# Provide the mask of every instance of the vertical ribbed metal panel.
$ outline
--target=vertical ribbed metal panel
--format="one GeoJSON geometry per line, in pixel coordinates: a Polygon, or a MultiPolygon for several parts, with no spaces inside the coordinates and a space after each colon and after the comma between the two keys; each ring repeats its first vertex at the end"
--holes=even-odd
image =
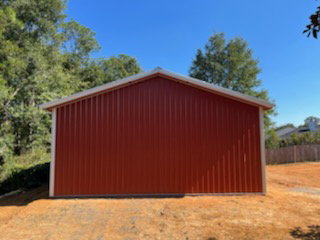
{"type": "Polygon", "coordinates": [[[55,185],[55,195],[138,194],[230,193],[257,192],[262,192],[259,119],[259,108],[253,106],[176,82],[162,77],[155,77],[148,80],[72,103],[58,108],[57,115],[55,185]]]}

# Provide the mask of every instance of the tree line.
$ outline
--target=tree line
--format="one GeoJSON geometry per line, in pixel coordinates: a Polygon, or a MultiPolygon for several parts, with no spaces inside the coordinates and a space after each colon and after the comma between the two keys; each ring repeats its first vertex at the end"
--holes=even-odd
{"type": "Polygon", "coordinates": [[[62,0],[32,0],[28,1],[12,0],[0,0],[0,158],[1,162],[7,161],[14,155],[19,155],[37,147],[43,147],[49,150],[50,138],[50,127],[51,123],[50,114],[38,109],[39,104],[69,95],[98,85],[141,72],[142,70],[136,59],[126,55],[115,56],[108,59],[104,58],[94,59],[89,58],[92,52],[99,51],[100,47],[92,31],[74,20],[66,21],[66,16],[64,12],[66,8],[66,2],[62,0]]]}
{"type": "MultiPolygon", "coordinates": [[[[135,58],[123,54],[106,58],[91,58],[92,53],[101,50],[95,37],[95,33],[75,20],[67,20],[65,0],[0,0],[0,166],[9,161],[14,156],[19,156],[33,149],[41,148],[49,152],[51,118],[50,114],[38,108],[39,104],[54,100],[74,93],[141,72],[142,68],[135,58]]],[[[224,87],[263,99],[268,100],[268,94],[266,90],[261,88],[261,80],[257,77],[261,71],[258,65],[259,61],[253,57],[253,53],[244,39],[238,37],[227,41],[223,33],[215,33],[209,39],[204,48],[198,50],[190,68],[190,76],[224,87]]],[[[270,115],[274,113],[272,109],[265,114],[265,123],[267,127],[272,125],[270,115]]]]}

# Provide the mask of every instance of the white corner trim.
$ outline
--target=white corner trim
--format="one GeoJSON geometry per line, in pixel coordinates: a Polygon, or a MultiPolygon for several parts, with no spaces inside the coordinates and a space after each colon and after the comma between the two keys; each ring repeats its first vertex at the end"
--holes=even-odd
{"type": "Polygon", "coordinates": [[[55,163],[56,137],[56,113],[57,109],[56,108],[52,110],[52,118],[51,137],[51,154],[50,171],[49,190],[49,195],[50,197],[54,197],[54,189],[55,171],[55,163]]]}
{"type": "Polygon", "coordinates": [[[228,97],[232,97],[236,99],[243,100],[249,103],[264,107],[264,108],[269,109],[273,107],[274,105],[266,101],[250,96],[228,89],[212,84],[190,77],[178,74],[162,69],[158,67],[158,68],[125,78],[108,83],[100,86],[77,93],[70,96],[40,105],[39,107],[43,109],[48,109],[53,108],[59,105],[63,104],[97,93],[118,87],[125,84],[131,83],[150,76],[154,74],[162,74],[178,80],[185,83],[189,83],[190,85],[200,87],[209,91],[222,94],[228,97]]]}
{"type": "Polygon", "coordinates": [[[263,193],[266,194],[266,163],[265,146],[265,142],[264,125],[264,111],[262,107],[259,107],[259,111],[260,129],[260,138],[261,156],[261,161],[262,175],[263,193]]]}

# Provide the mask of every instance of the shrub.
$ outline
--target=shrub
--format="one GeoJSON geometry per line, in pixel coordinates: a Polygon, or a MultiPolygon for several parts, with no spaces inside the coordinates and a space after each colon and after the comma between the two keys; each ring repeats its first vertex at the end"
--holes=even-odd
{"type": "Polygon", "coordinates": [[[4,181],[0,182],[0,195],[19,189],[26,189],[36,187],[49,182],[49,168],[50,164],[48,163],[42,163],[26,169],[22,169],[18,168],[12,169],[10,174],[4,181]]]}
{"type": "Polygon", "coordinates": [[[0,195],[12,191],[22,188],[29,188],[41,185],[41,184],[48,183],[49,177],[49,163],[50,155],[45,148],[36,148],[27,153],[20,156],[15,156],[12,160],[7,162],[1,167],[0,178],[0,195]]]}
{"type": "Polygon", "coordinates": [[[50,153],[48,153],[46,148],[44,147],[37,147],[39,148],[35,148],[25,154],[18,156],[16,156],[13,158],[13,162],[17,167],[26,168],[43,163],[51,161],[50,160],[50,153]]]}

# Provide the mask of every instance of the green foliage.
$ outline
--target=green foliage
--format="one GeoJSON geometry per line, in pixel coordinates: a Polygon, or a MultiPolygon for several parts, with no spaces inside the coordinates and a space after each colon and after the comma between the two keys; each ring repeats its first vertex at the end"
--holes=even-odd
{"type": "Polygon", "coordinates": [[[280,140],[279,146],[282,147],[286,147],[295,145],[310,144],[320,144],[320,132],[318,131],[319,132],[314,132],[298,133],[294,133],[290,135],[290,137],[283,139],[280,140]]]}
{"type": "Polygon", "coordinates": [[[2,166],[6,161],[10,161],[12,159],[14,144],[14,136],[12,127],[10,122],[9,121],[6,121],[2,122],[0,130],[0,174],[1,172],[2,166]]]}
{"type": "Polygon", "coordinates": [[[278,148],[280,143],[279,139],[276,132],[274,128],[270,128],[272,129],[268,130],[266,138],[266,147],[267,149],[278,148]]]}
{"type": "Polygon", "coordinates": [[[100,49],[100,47],[95,37],[95,33],[88,28],[84,27],[74,20],[72,20],[62,25],[65,41],[63,45],[63,49],[68,56],[72,58],[73,62],[76,64],[85,64],[89,59],[91,53],[100,49]]]}
{"type": "Polygon", "coordinates": [[[320,122],[320,118],[314,116],[311,116],[307,117],[304,121],[304,126],[308,126],[310,122],[314,122],[316,124],[314,125],[319,125],[320,122]]]}
{"type": "Polygon", "coordinates": [[[249,95],[255,95],[260,94],[253,89],[257,87],[261,85],[261,81],[257,79],[257,76],[261,71],[258,65],[258,60],[252,59],[252,50],[248,48],[247,42],[241,38],[231,39],[227,44],[224,35],[222,32],[221,34],[215,34],[209,38],[209,42],[205,46],[204,53],[200,48],[198,51],[195,59],[190,69],[190,76],[227,88],[249,95]]]}
{"type": "Polygon", "coordinates": [[[318,34],[320,31],[320,7],[319,5],[316,12],[310,16],[310,24],[307,25],[305,31],[304,29],[303,33],[307,33],[308,38],[311,34],[312,32],[312,36],[317,39],[318,35],[318,34]]]}
{"type": "MultiPolygon", "coordinates": [[[[65,70],[63,64],[65,60],[65,56],[61,53],[60,49],[63,42],[59,38],[59,29],[64,20],[65,16],[62,11],[65,9],[65,3],[60,0],[30,0],[28,1],[16,0],[2,2],[0,9],[1,20],[4,24],[0,26],[0,88],[3,90],[0,98],[0,124],[1,128],[6,124],[12,126],[10,131],[14,136],[15,140],[10,148],[15,154],[19,154],[39,145],[48,145],[50,121],[49,114],[39,110],[38,106],[40,103],[73,93],[80,84],[80,80],[78,80],[65,70]]],[[[5,138],[10,135],[6,134],[0,137],[5,138]]]]}
{"type": "Polygon", "coordinates": [[[65,20],[66,16],[63,11],[66,9],[66,0],[5,0],[5,5],[13,7],[16,13],[17,18],[23,22],[24,28],[22,32],[26,37],[30,37],[35,40],[38,41],[41,36],[49,40],[58,33],[58,28],[63,21],[65,20]]]}
{"type": "Polygon", "coordinates": [[[125,55],[121,55],[107,59],[90,60],[91,53],[99,50],[100,46],[95,38],[95,33],[74,20],[66,21],[66,16],[64,12],[66,5],[66,0],[8,0],[0,2],[0,176],[7,176],[17,169],[21,169],[21,164],[16,164],[17,156],[22,155],[24,159],[30,159],[30,165],[43,161],[34,157],[40,155],[39,151],[49,152],[51,118],[50,114],[37,108],[39,104],[69,95],[73,93],[140,72],[141,68],[135,59],[125,55]]]}
{"type": "Polygon", "coordinates": [[[47,182],[49,171],[49,167],[50,155],[45,147],[39,147],[33,149],[22,155],[13,157],[2,166],[2,171],[0,171],[0,195],[10,191],[16,190],[20,188],[25,188],[47,182]]]}
{"type": "MultiPolygon", "coordinates": [[[[253,58],[252,51],[245,40],[239,37],[232,39],[227,43],[223,33],[217,34],[217,33],[210,37],[208,43],[205,45],[204,50],[198,49],[196,56],[190,68],[190,76],[211,83],[243,93],[252,96],[265,100],[269,100],[268,97],[267,91],[263,89],[258,89],[261,85],[261,81],[257,77],[261,70],[258,66],[258,60],[253,58]]],[[[267,129],[272,125],[270,118],[270,114],[274,114],[274,110],[268,110],[265,115],[265,125],[267,129]]]]}
{"type": "Polygon", "coordinates": [[[44,147],[39,147],[28,151],[28,152],[19,156],[15,156],[11,157],[10,161],[7,161],[3,166],[3,171],[0,172],[0,183],[11,176],[13,174],[18,171],[25,169],[27,169],[35,165],[46,163],[50,161],[50,154],[46,148],[44,147]]]}
{"type": "Polygon", "coordinates": [[[46,148],[42,146],[41,146],[31,150],[25,154],[18,156],[14,156],[12,160],[13,164],[14,162],[15,167],[24,168],[28,168],[34,165],[36,165],[48,162],[50,161],[50,154],[46,148]]]}
{"type": "Polygon", "coordinates": [[[89,88],[101,85],[112,81],[130,76],[142,72],[142,69],[138,63],[136,59],[124,54],[120,54],[119,56],[113,56],[108,59],[103,58],[94,60],[90,62],[83,72],[82,75],[83,80],[89,88]]]}
{"type": "Polygon", "coordinates": [[[26,169],[20,168],[14,168],[10,169],[10,173],[7,178],[6,178],[2,181],[0,181],[0,195],[16,190],[21,189],[25,189],[39,186],[43,184],[47,184],[49,180],[49,170],[50,166],[49,163],[41,163],[43,164],[34,165],[31,167],[26,169]]]}

